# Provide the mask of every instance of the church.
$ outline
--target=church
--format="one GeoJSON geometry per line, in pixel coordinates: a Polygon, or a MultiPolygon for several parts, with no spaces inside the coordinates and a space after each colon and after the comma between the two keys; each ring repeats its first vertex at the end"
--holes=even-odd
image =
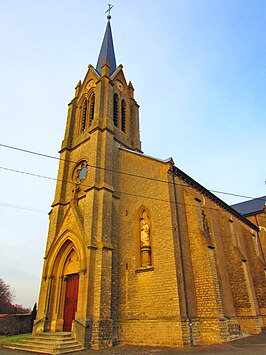
{"type": "Polygon", "coordinates": [[[84,348],[100,349],[119,344],[181,347],[186,346],[226,342],[246,334],[258,334],[266,324],[266,288],[265,263],[259,227],[178,168],[172,158],[164,160],[145,155],[141,149],[139,126],[139,107],[134,96],[134,88],[131,82],[127,82],[122,65],[116,64],[109,14],[106,28],[96,67],[89,65],[85,78],[76,85],[74,98],[69,104],[64,138],[61,147],[56,189],[49,218],[49,227],[41,283],[37,317],[35,321],[33,332],[36,336],[46,334],[70,334],[84,348]]]}

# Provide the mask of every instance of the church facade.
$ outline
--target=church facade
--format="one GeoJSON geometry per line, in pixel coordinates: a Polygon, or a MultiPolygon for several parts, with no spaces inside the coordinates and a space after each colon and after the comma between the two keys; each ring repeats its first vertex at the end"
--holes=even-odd
{"type": "Polygon", "coordinates": [[[109,17],[96,69],[90,65],[83,81],[76,86],[74,99],[69,104],[65,133],[60,152],[60,159],[55,196],[49,216],[49,227],[40,292],[37,317],[34,327],[34,333],[51,332],[71,332],[83,346],[98,349],[118,344],[176,346],[196,345],[224,342],[241,336],[241,332],[257,334],[266,323],[266,282],[263,250],[259,246],[260,231],[258,227],[175,166],[171,158],[165,161],[145,155],[141,150],[139,127],[139,107],[134,97],[133,83],[126,81],[122,66],[116,63],[109,17]]]}

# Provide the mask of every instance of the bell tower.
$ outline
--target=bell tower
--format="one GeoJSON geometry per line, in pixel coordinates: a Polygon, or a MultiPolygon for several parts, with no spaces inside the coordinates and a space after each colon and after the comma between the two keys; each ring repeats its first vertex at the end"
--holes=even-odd
{"type": "Polygon", "coordinates": [[[127,83],[126,79],[123,72],[123,67],[121,64],[117,66],[115,56],[110,22],[111,16],[108,16],[108,21],[97,63],[96,69],[91,65],[88,66],[88,70],[83,82],[79,81],[75,89],[75,96],[69,105],[69,109],[64,141],[63,140],[62,149],[73,148],[91,137],[95,131],[99,130],[102,132],[107,129],[114,137],[115,141],[132,150],[140,151],[138,106],[134,98],[134,89],[131,82],[127,83]]]}
{"type": "Polygon", "coordinates": [[[70,331],[84,347],[91,347],[95,349],[111,346],[114,336],[114,315],[112,295],[113,291],[112,280],[118,266],[113,260],[113,255],[118,253],[117,246],[116,216],[119,204],[116,190],[118,185],[119,150],[121,146],[132,151],[141,152],[139,129],[138,105],[134,98],[134,89],[131,82],[127,83],[122,66],[116,64],[109,14],[106,28],[96,68],[90,65],[83,81],[79,81],[75,89],[75,96],[69,104],[64,138],[62,142],[55,195],[49,218],[49,228],[43,268],[37,318],[34,327],[34,333],[70,331]]]}

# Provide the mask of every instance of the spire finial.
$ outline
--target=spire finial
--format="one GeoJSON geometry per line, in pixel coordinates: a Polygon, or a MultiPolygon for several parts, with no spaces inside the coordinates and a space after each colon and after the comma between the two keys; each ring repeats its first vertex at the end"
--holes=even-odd
{"type": "Polygon", "coordinates": [[[110,67],[110,76],[116,69],[116,63],[114,49],[112,36],[110,19],[111,19],[110,11],[114,5],[108,4],[109,7],[107,11],[108,15],[107,17],[108,21],[106,26],[106,30],[104,36],[100,52],[98,59],[96,69],[97,71],[101,76],[102,72],[102,66],[105,59],[107,59],[107,61],[110,67]]]}
{"type": "Polygon", "coordinates": [[[105,13],[109,12],[108,13],[107,18],[109,21],[111,18],[111,17],[110,13],[111,9],[115,6],[111,4],[108,4],[108,8],[109,7],[105,13]]]}

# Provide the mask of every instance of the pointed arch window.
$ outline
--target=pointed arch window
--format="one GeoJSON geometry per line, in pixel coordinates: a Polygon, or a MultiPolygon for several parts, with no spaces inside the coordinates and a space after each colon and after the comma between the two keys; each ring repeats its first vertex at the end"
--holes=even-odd
{"type": "Polygon", "coordinates": [[[82,118],[81,127],[81,131],[84,131],[86,129],[87,113],[87,100],[85,100],[82,107],[82,118]]]}
{"type": "Polygon", "coordinates": [[[93,93],[90,100],[90,116],[89,120],[90,124],[91,124],[94,118],[95,101],[95,96],[93,93]]]}
{"type": "Polygon", "coordinates": [[[119,102],[118,98],[118,95],[116,94],[114,94],[113,105],[113,121],[115,126],[118,127],[118,100],[119,102]]]}
{"type": "Polygon", "coordinates": [[[121,105],[121,117],[122,115],[121,119],[122,117],[121,122],[121,130],[124,132],[126,132],[126,104],[124,99],[123,98],[121,105]]]}

